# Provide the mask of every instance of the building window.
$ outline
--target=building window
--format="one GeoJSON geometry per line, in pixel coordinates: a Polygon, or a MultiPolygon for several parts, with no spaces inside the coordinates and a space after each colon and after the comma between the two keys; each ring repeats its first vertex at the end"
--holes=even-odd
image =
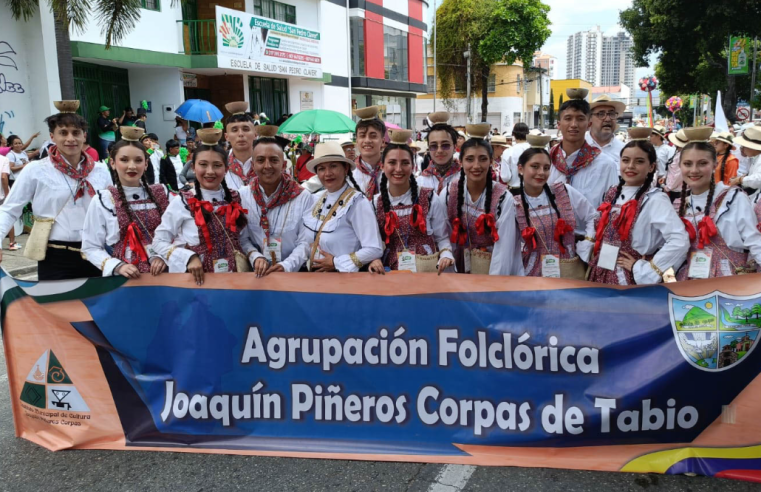
{"type": "Polygon", "coordinates": [[[488,80],[488,88],[487,86],[488,93],[495,93],[496,91],[496,74],[491,74],[489,75],[488,80]]]}
{"type": "Polygon", "coordinates": [[[407,33],[391,27],[384,26],[384,58],[385,80],[405,81],[409,80],[408,75],[407,33]]]}
{"type": "Polygon", "coordinates": [[[455,82],[454,87],[455,94],[456,93],[464,93],[466,90],[464,84],[466,84],[466,81],[462,80],[458,77],[456,77],[454,81],[455,82]]]}
{"type": "Polygon", "coordinates": [[[352,76],[359,77],[365,76],[365,58],[364,35],[364,19],[357,17],[352,17],[350,20],[350,36],[351,64],[352,76]]]}
{"type": "Polygon", "coordinates": [[[254,0],[254,15],[265,17],[275,20],[289,23],[296,24],[296,10],[295,6],[283,3],[273,0],[254,0]]]}
{"type": "Polygon", "coordinates": [[[156,11],[160,11],[160,0],[141,0],[141,6],[143,9],[156,11]]]}
{"type": "Polygon", "coordinates": [[[435,76],[431,75],[429,75],[427,81],[427,90],[429,94],[433,94],[435,91],[435,76]]]}

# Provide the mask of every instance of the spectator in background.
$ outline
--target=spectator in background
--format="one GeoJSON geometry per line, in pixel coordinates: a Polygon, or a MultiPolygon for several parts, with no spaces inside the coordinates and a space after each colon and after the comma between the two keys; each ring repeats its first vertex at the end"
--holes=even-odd
{"type": "Polygon", "coordinates": [[[175,140],[170,140],[166,142],[166,156],[160,162],[160,183],[169,186],[172,191],[178,191],[185,183],[182,177],[182,173],[184,166],[179,155],[180,149],[180,144],[175,140]],[[168,173],[169,167],[173,167],[174,174],[168,173]]]}
{"type": "Polygon", "coordinates": [[[341,145],[342,149],[346,157],[347,158],[353,161],[356,159],[356,152],[355,143],[350,140],[346,140],[341,145]]]}
{"type": "Polygon", "coordinates": [[[107,150],[109,142],[114,142],[116,138],[115,132],[117,128],[117,122],[116,118],[110,120],[110,109],[106,106],[101,106],[99,109],[99,116],[96,123],[99,141],[99,148],[98,150],[101,158],[105,160],[108,156],[107,150]]]}
{"type": "MultiPolygon", "coordinates": [[[[2,155],[0,155],[0,199],[0,204],[2,204],[9,193],[10,189],[9,183],[10,171],[10,162],[8,158],[2,155]]],[[[15,233],[14,228],[11,228],[8,234],[10,243],[8,249],[15,251],[20,249],[20,247],[15,240],[15,233]]]]}
{"type": "Polygon", "coordinates": [[[306,181],[310,178],[315,175],[307,169],[307,163],[313,159],[312,148],[308,145],[303,145],[301,154],[297,160],[296,165],[296,177],[298,182],[302,183],[306,181]]]}
{"type": "Polygon", "coordinates": [[[523,152],[530,147],[526,140],[529,133],[529,129],[526,123],[521,122],[514,125],[512,133],[514,140],[514,145],[509,150],[509,155],[503,157],[503,163],[500,173],[500,180],[507,184],[513,194],[516,195],[520,192],[520,179],[518,169],[518,161],[523,152]]]}
{"type": "MultiPolygon", "coordinates": [[[[88,135],[85,131],[85,142],[83,148],[83,152],[87,154],[95,163],[100,160],[97,150],[92,147],[88,144],[88,135]]],[[[110,149],[110,144],[109,147],[110,149]]]]}
{"type": "Polygon", "coordinates": [[[137,109],[137,118],[134,126],[141,128],[147,132],[146,123],[147,117],[147,113],[145,109],[141,107],[137,109]]]}
{"type": "Polygon", "coordinates": [[[29,159],[27,155],[23,150],[23,143],[20,137],[14,135],[8,136],[8,144],[11,149],[7,156],[10,163],[10,169],[11,175],[10,180],[14,181],[20,173],[29,162],[29,159]]]}
{"type": "Polygon", "coordinates": [[[135,122],[137,121],[137,117],[134,114],[134,110],[130,107],[126,107],[118,120],[119,126],[135,126],[135,122]]]}
{"type": "MultiPolygon", "coordinates": [[[[11,149],[10,145],[2,134],[0,134],[0,156],[7,156],[11,149]]],[[[31,145],[32,141],[40,135],[40,132],[37,132],[28,139],[23,145],[22,150],[25,150],[31,145]]]]}
{"type": "Polygon", "coordinates": [[[175,117],[176,124],[174,138],[179,141],[181,145],[185,145],[188,137],[188,122],[179,117],[175,117]]]}

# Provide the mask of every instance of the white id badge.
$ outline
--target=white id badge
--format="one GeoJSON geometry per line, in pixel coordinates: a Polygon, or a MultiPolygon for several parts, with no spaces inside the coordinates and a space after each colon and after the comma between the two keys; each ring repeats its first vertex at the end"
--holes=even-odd
{"type": "Polygon", "coordinates": [[[465,273],[469,273],[471,270],[471,251],[467,248],[464,252],[464,265],[465,273]]]}
{"type": "Polygon", "coordinates": [[[728,259],[725,258],[720,260],[720,269],[721,271],[723,276],[732,276],[734,273],[733,268],[732,268],[728,259]]]}
{"type": "Polygon", "coordinates": [[[560,260],[558,256],[552,255],[542,255],[542,277],[553,278],[561,278],[560,269],[560,260]]]}
{"type": "Polygon", "coordinates": [[[615,271],[616,265],[618,254],[620,248],[604,242],[602,245],[599,256],[597,266],[606,270],[615,271]]]}
{"type": "Polygon", "coordinates": [[[407,250],[397,253],[398,259],[398,270],[402,271],[403,270],[412,271],[410,272],[416,273],[415,253],[411,252],[407,250]]]}
{"type": "Polygon", "coordinates": [[[265,249],[264,254],[267,260],[271,261],[273,263],[277,263],[282,261],[282,238],[273,238],[271,237],[265,245],[265,249]]]}
{"type": "Polygon", "coordinates": [[[144,246],[149,258],[156,257],[154,256],[159,256],[156,252],[152,245],[153,244],[148,244],[144,246]]]}
{"type": "Polygon", "coordinates": [[[689,266],[688,277],[694,279],[704,279],[709,278],[710,272],[712,253],[712,249],[706,247],[705,249],[696,251],[691,254],[689,266]]]}
{"type": "Polygon", "coordinates": [[[230,273],[230,268],[228,260],[223,258],[223,259],[214,260],[213,265],[214,269],[214,273],[230,273]]]}

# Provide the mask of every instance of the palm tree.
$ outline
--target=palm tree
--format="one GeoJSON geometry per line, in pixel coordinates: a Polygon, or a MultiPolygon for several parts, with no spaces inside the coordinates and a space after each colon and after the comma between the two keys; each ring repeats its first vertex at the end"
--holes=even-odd
{"type": "MultiPolygon", "coordinates": [[[[49,4],[54,16],[54,20],[58,67],[60,80],[62,99],[75,99],[75,91],[69,29],[72,28],[76,32],[83,32],[91,11],[96,16],[98,25],[105,36],[105,45],[108,50],[112,44],[121,42],[124,38],[134,27],[140,16],[141,0],[94,0],[94,5],[88,0],[49,0],[49,4]]],[[[6,0],[14,19],[28,21],[38,10],[46,7],[38,0],[6,0]]]]}

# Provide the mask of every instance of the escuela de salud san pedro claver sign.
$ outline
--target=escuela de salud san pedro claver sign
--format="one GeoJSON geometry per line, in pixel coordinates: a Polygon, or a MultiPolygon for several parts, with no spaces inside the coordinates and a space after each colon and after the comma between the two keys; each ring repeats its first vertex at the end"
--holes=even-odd
{"type": "Polygon", "coordinates": [[[256,72],[310,78],[322,78],[320,46],[320,33],[296,25],[252,15],[242,11],[229,9],[217,6],[216,11],[218,67],[249,72],[256,72]]]}

